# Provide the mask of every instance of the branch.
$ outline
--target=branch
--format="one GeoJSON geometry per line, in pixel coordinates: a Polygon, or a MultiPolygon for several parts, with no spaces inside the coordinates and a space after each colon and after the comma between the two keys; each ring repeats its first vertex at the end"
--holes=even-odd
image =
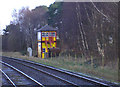
{"type": "Polygon", "coordinates": [[[95,9],[102,15],[110,21],[113,21],[109,18],[108,17],[108,16],[101,12],[96,6],[93,2],[94,1],[90,0],[95,9]]]}

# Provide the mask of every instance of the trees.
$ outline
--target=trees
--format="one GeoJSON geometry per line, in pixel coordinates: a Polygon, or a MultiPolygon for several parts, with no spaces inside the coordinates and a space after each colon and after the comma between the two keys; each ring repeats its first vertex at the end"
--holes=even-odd
{"type": "Polygon", "coordinates": [[[24,41],[23,37],[20,31],[18,23],[17,25],[11,24],[7,26],[6,29],[5,31],[4,29],[3,41],[2,42],[3,48],[3,52],[4,50],[11,51],[20,51],[24,50],[24,45],[26,44],[23,43],[24,41]]]}
{"type": "Polygon", "coordinates": [[[48,7],[48,24],[54,27],[58,27],[58,28],[62,25],[60,25],[62,22],[61,18],[62,14],[62,8],[63,2],[54,2],[54,3],[49,6],[51,7],[48,7]]]}
{"type": "MultiPolygon", "coordinates": [[[[13,16],[13,20],[10,25],[7,26],[5,31],[6,31],[4,35],[4,37],[5,37],[7,38],[2,40],[5,40],[2,42],[9,41],[6,43],[11,42],[9,45],[11,48],[8,47],[7,49],[14,49],[15,50],[20,49],[24,50],[25,49],[25,51],[27,47],[32,47],[33,51],[36,52],[37,50],[37,34],[36,36],[37,32],[36,34],[37,31],[36,30],[40,28],[44,25],[47,24],[47,12],[48,10],[46,6],[40,6],[38,7],[37,7],[34,9],[30,11],[29,8],[25,7],[27,8],[23,8],[18,11],[18,12],[15,10],[14,9],[13,16]],[[16,46],[18,47],[18,42],[22,43],[19,45],[23,45],[24,47],[24,48],[15,48],[12,46],[16,46]],[[8,30],[9,34],[7,36],[6,34],[8,30]],[[16,37],[19,36],[18,38],[16,37]],[[22,40],[19,39],[21,38],[22,40]],[[16,44],[13,44],[14,43],[16,44]]],[[[35,53],[32,54],[36,55],[35,53]]],[[[12,51],[14,50],[10,50],[12,51]]]]}
{"type": "Polygon", "coordinates": [[[96,39],[98,51],[99,53],[102,57],[102,61],[104,60],[103,66],[106,62],[107,63],[110,61],[115,61],[117,58],[116,41],[116,37],[115,39],[116,35],[115,32],[116,32],[118,24],[117,25],[118,21],[117,20],[118,18],[117,13],[118,15],[117,11],[118,7],[117,8],[116,4],[112,3],[91,3],[94,9],[94,12],[93,16],[95,21],[95,25],[94,30],[96,35],[96,39]]]}
{"type": "Polygon", "coordinates": [[[102,65],[109,62],[110,61],[115,61],[117,60],[116,41],[117,26],[118,26],[117,22],[118,17],[117,16],[117,11],[118,7],[116,2],[116,4],[111,2],[103,3],[96,3],[92,2],[86,3],[64,2],[62,8],[62,28],[59,29],[60,33],[60,35],[63,41],[63,45],[62,48],[65,49],[70,50],[74,50],[77,52],[79,52],[87,58],[90,58],[90,56],[94,56],[102,58],[103,63],[102,65]]]}
{"type": "Polygon", "coordinates": [[[56,2],[50,5],[50,7],[42,6],[41,6],[34,8],[36,9],[30,10],[27,8],[22,8],[19,12],[15,11],[13,15],[14,19],[11,26],[15,26],[17,27],[8,27],[11,29],[6,29],[6,34],[5,32],[4,37],[5,35],[8,42],[8,37],[16,37],[11,35],[15,34],[13,33],[7,33],[10,30],[14,31],[14,28],[16,29],[15,32],[17,36],[19,32],[20,34],[24,40],[21,44],[26,44],[23,46],[27,47],[30,46],[32,47],[34,52],[37,51],[37,45],[36,30],[48,23],[50,25],[54,27],[58,27],[58,31],[60,38],[61,48],[64,50],[71,50],[79,53],[87,58],[90,58],[90,56],[96,56],[101,58],[106,61],[116,60],[117,56],[116,47],[117,40],[116,38],[117,32],[117,28],[118,24],[117,23],[118,19],[117,12],[118,7],[117,3],[112,2],[102,3],[88,2],[90,3],[67,2],[56,2]]]}

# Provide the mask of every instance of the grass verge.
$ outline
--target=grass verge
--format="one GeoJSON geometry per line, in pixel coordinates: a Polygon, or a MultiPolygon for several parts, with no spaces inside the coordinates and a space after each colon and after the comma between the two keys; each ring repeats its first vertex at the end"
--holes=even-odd
{"type": "Polygon", "coordinates": [[[113,82],[114,82],[120,83],[120,82],[118,82],[118,72],[117,68],[110,69],[113,67],[107,66],[106,66],[102,68],[100,67],[102,66],[92,67],[91,64],[87,63],[89,64],[85,64],[85,59],[83,58],[75,59],[72,57],[64,57],[62,56],[58,57],[54,58],[56,57],[43,59],[36,57],[34,57],[22,56],[21,53],[17,52],[3,52],[2,55],[5,56],[11,57],[20,58],[33,61],[44,64],[56,67],[57,68],[61,68],[76,72],[84,73],[92,76],[107,80],[113,82]]]}

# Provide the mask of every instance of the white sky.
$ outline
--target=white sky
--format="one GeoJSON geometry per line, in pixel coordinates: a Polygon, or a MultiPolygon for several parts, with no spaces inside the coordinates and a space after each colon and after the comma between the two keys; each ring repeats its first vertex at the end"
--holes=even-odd
{"type": "Polygon", "coordinates": [[[11,19],[12,21],[12,13],[14,9],[18,9],[17,10],[22,8],[23,6],[26,7],[27,6],[31,9],[33,9],[37,6],[44,5],[48,6],[56,1],[54,0],[0,0],[0,34],[2,30],[3,29],[7,26],[5,25],[9,25],[10,21],[11,19]]]}

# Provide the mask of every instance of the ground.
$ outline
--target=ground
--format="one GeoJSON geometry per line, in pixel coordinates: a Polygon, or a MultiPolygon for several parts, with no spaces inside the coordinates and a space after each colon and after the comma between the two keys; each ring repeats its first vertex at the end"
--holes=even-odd
{"type": "Polygon", "coordinates": [[[78,59],[74,57],[68,56],[64,56],[54,57],[43,59],[36,57],[29,57],[25,55],[23,56],[21,53],[17,52],[3,52],[2,55],[5,56],[19,58],[25,59],[33,61],[44,64],[52,66],[59,68],[66,69],[71,71],[83,73],[91,76],[96,77],[107,80],[113,82],[114,82],[120,83],[120,82],[118,82],[118,69],[116,64],[116,68],[111,67],[110,65],[103,67],[102,67],[99,65],[95,63],[94,62],[96,62],[95,58],[93,61],[93,66],[91,63],[91,61],[87,60],[86,62],[85,58],[78,58],[78,59]]]}

